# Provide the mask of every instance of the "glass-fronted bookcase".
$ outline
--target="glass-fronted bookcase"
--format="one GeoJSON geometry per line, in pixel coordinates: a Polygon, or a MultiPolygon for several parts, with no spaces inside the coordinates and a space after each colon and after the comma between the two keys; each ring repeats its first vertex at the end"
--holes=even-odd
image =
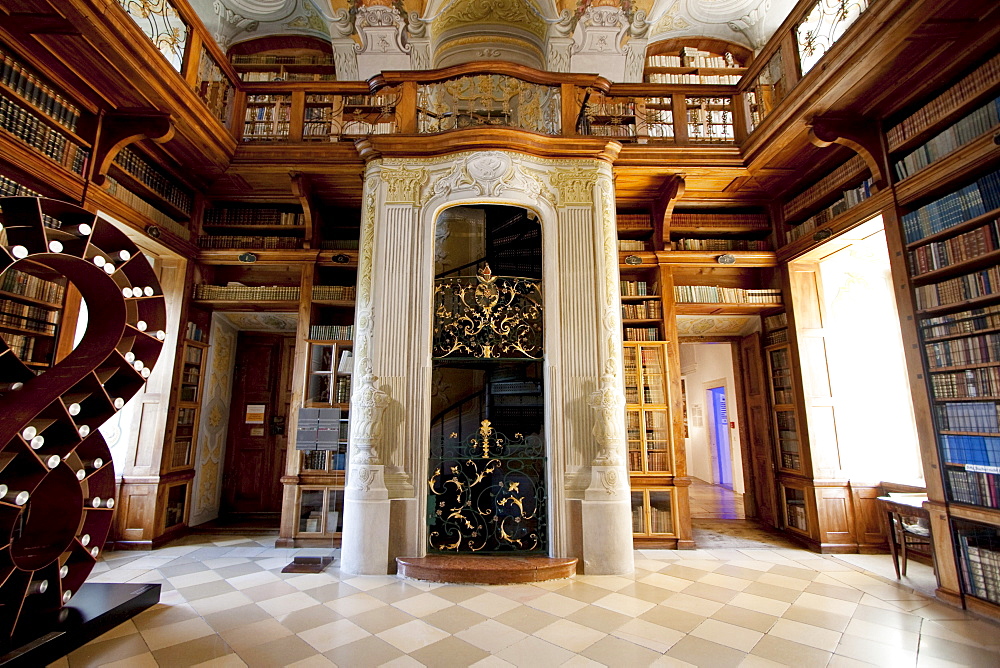
{"type": "Polygon", "coordinates": [[[633,532],[636,537],[655,538],[673,537],[677,535],[675,491],[672,484],[674,468],[672,426],[669,407],[670,402],[667,360],[667,344],[663,342],[625,342],[623,346],[624,378],[626,401],[626,433],[632,500],[633,532]]]}

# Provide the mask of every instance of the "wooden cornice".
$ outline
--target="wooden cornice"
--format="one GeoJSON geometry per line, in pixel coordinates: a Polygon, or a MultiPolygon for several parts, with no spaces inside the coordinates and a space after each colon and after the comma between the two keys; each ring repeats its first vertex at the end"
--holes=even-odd
{"type": "Polygon", "coordinates": [[[510,128],[478,127],[431,135],[373,135],[356,142],[358,152],[366,162],[381,157],[429,157],[449,154],[470,150],[502,150],[522,153],[541,158],[557,159],[566,158],[590,158],[613,163],[621,150],[621,143],[612,140],[578,137],[547,136],[510,128]]]}
{"type": "Polygon", "coordinates": [[[373,77],[368,81],[372,92],[388,85],[394,85],[409,81],[425,83],[434,82],[462,76],[484,74],[496,74],[509,76],[539,84],[556,86],[563,84],[594,88],[606,92],[611,88],[611,81],[596,74],[584,74],[544,72],[525,66],[503,61],[478,61],[430,71],[387,71],[373,77]]]}

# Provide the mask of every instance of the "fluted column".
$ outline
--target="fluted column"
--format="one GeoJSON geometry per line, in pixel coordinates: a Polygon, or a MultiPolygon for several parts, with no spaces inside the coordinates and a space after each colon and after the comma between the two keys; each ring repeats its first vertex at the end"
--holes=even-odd
{"type": "Polygon", "coordinates": [[[615,207],[612,182],[605,174],[598,177],[594,192],[594,237],[598,251],[596,259],[597,297],[600,311],[599,356],[603,361],[603,371],[597,389],[591,393],[588,404],[595,411],[593,433],[597,451],[591,464],[591,478],[582,503],[584,569],[587,574],[624,574],[634,570],[629,479],[626,467],[627,447],[624,422],[625,406],[621,355],[622,351],[615,207]]]}

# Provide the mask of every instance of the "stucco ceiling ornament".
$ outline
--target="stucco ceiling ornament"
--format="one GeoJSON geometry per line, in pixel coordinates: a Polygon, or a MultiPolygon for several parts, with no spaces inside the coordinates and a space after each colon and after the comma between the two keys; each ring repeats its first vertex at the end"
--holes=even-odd
{"type": "Polygon", "coordinates": [[[679,14],[681,9],[680,0],[678,0],[652,21],[652,27],[648,34],[652,36],[660,35],[666,33],[681,31],[691,27],[691,23],[679,14]]]}
{"type": "Polygon", "coordinates": [[[528,0],[494,0],[470,2],[466,0],[455,0],[443,9],[436,20],[432,24],[432,31],[436,34],[441,34],[449,30],[465,26],[489,24],[510,26],[526,30],[544,41],[548,28],[546,20],[540,15],[536,7],[528,0]]]}

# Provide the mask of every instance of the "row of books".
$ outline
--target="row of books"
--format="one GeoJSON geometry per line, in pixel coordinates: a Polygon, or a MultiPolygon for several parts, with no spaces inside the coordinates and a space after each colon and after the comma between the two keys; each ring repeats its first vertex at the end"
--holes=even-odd
{"type": "Polygon", "coordinates": [[[863,158],[859,155],[855,155],[801,193],[784,204],[783,209],[784,218],[788,220],[801,210],[809,206],[812,202],[848,182],[856,175],[860,175],[866,168],[863,158]]]}
{"type": "Polygon", "coordinates": [[[350,402],[351,392],[351,376],[341,376],[336,379],[336,383],[334,391],[333,403],[338,403],[342,404],[350,402]]]}
{"type": "Polygon", "coordinates": [[[842,196],[830,205],[816,213],[798,225],[789,228],[786,235],[789,242],[793,241],[814,231],[819,227],[847,211],[871,196],[873,188],[873,178],[868,178],[859,185],[842,191],[842,196]]]}
{"type": "Polygon", "coordinates": [[[312,289],[312,299],[342,300],[353,300],[356,296],[356,286],[332,285],[315,285],[312,289]]]}
{"type": "Polygon", "coordinates": [[[229,285],[223,286],[204,284],[194,285],[192,299],[201,300],[242,301],[298,301],[300,297],[300,288],[296,286],[261,286],[229,285]]]}
{"type": "Polygon", "coordinates": [[[787,452],[781,452],[781,458],[782,462],[780,467],[790,470],[798,470],[800,467],[800,457],[797,453],[787,452]]]}
{"type": "Polygon", "coordinates": [[[748,228],[756,230],[771,230],[770,222],[766,213],[717,213],[676,211],[671,216],[670,225],[671,229],[688,229],[709,228],[722,230],[729,229],[743,229],[748,228]]]}
{"type": "Polygon", "coordinates": [[[1000,508],[1000,475],[993,473],[987,473],[947,467],[945,470],[948,484],[949,500],[954,502],[987,507],[1000,508]]]}
{"type": "Polygon", "coordinates": [[[787,313],[783,311],[781,312],[766,316],[762,319],[764,329],[768,331],[787,327],[787,313]]]}
{"type": "Polygon", "coordinates": [[[726,239],[701,239],[681,238],[672,242],[673,250],[712,251],[763,251],[770,250],[770,244],[764,240],[726,239]]]}
{"type": "Polygon", "coordinates": [[[189,321],[186,326],[185,335],[188,340],[200,342],[206,341],[207,337],[207,333],[203,328],[193,321],[189,321]]]}
{"type": "Polygon", "coordinates": [[[158,195],[184,213],[189,215],[193,206],[193,196],[177,185],[146,158],[130,148],[126,147],[121,150],[114,159],[114,163],[126,172],[134,177],[158,195]]]}
{"type": "Polygon", "coordinates": [[[894,163],[894,168],[898,178],[903,179],[913,175],[937,160],[965,145],[1000,125],[1000,97],[998,97],[979,107],[894,163]]]}
{"type": "Polygon", "coordinates": [[[54,306],[61,306],[65,290],[63,285],[36,277],[30,274],[14,269],[8,269],[0,278],[0,291],[15,295],[20,295],[32,299],[48,303],[54,306]]]}
{"type": "Polygon", "coordinates": [[[112,177],[108,175],[106,187],[108,193],[114,198],[168,230],[175,235],[185,240],[189,240],[191,235],[190,229],[185,225],[177,221],[127,188],[112,177]]]}
{"type": "Polygon", "coordinates": [[[286,81],[292,82],[311,81],[336,81],[336,74],[326,73],[294,72],[285,71],[281,73],[256,71],[254,72],[244,72],[240,73],[240,79],[245,82],[255,82],[286,81]]]}
{"type": "MultiPolygon", "coordinates": [[[[314,470],[327,470],[327,451],[322,450],[303,451],[303,469],[314,470]]],[[[335,452],[331,452],[331,465],[329,470],[344,470],[346,463],[346,453],[335,452]]],[[[310,530],[319,531],[318,527],[310,530]]],[[[336,530],[331,527],[330,531],[336,530]]]]}
{"type": "Polygon", "coordinates": [[[623,252],[634,251],[644,251],[648,250],[648,242],[640,240],[636,240],[620,239],[618,242],[618,249],[623,252]]]}
{"type": "Polygon", "coordinates": [[[187,364],[200,365],[202,361],[203,349],[198,347],[186,347],[184,355],[184,362],[187,364]]]}
{"type": "Polygon", "coordinates": [[[36,336],[8,333],[4,333],[2,340],[13,353],[21,360],[25,362],[45,363],[47,360],[35,359],[35,355],[36,347],[41,348],[40,346],[35,346],[38,340],[36,336]]]}
{"type": "Polygon", "coordinates": [[[359,246],[359,240],[355,238],[356,239],[322,239],[319,244],[320,249],[329,250],[358,250],[359,246]]]}
{"type": "Polygon", "coordinates": [[[934,373],[930,377],[933,394],[936,399],[955,398],[990,397],[1000,396],[1000,368],[993,366],[952,372],[934,373]]]}
{"type": "Polygon", "coordinates": [[[354,339],[354,325],[312,325],[310,329],[309,339],[316,341],[349,341],[354,339]]]}
{"type": "Polygon", "coordinates": [[[231,59],[232,65],[333,65],[333,57],[330,55],[280,55],[258,54],[247,54],[245,55],[233,55],[231,59]]]}
{"type": "Polygon", "coordinates": [[[592,120],[594,117],[609,116],[614,117],[635,116],[635,102],[634,98],[611,98],[603,96],[587,105],[586,116],[592,120]]]}
{"type": "Polygon", "coordinates": [[[7,299],[0,299],[0,326],[12,327],[45,334],[53,334],[58,321],[59,311],[47,308],[25,304],[7,299]]]}
{"type": "Polygon", "coordinates": [[[781,303],[782,299],[781,289],[751,289],[716,286],[688,285],[674,286],[675,300],[679,303],[714,303],[737,304],[764,304],[781,303]]]}
{"type": "Polygon", "coordinates": [[[653,300],[653,301],[630,303],[622,303],[622,317],[625,319],[650,319],[662,317],[662,309],[660,300],[653,300]]]}
{"type": "Polygon", "coordinates": [[[975,467],[993,467],[995,473],[1000,473],[1000,435],[994,436],[954,434],[939,434],[939,441],[941,449],[942,459],[947,463],[975,467]]]}
{"type": "Polygon", "coordinates": [[[1000,334],[991,333],[930,343],[925,344],[926,357],[930,369],[946,367],[1000,362],[1000,334]]]}
{"type": "Polygon", "coordinates": [[[935,421],[939,431],[984,433],[991,434],[1000,432],[1000,422],[998,418],[1000,406],[994,401],[973,401],[969,402],[942,402],[934,405],[935,421]]]}
{"type": "Polygon", "coordinates": [[[994,305],[968,310],[922,320],[923,335],[925,340],[940,337],[953,336],[996,329],[1000,329],[1000,305],[994,305]]]}
{"type": "Polygon", "coordinates": [[[272,121],[276,120],[286,122],[290,121],[290,106],[274,102],[269,102],[262,104],[251,105],[248,99],[248,105],[245,112],[245,121],[272,121]]]}
{"type": "Polygon", "coordinates": [[[630,123],[614,123],[608,124],[588,123],[582,133],[594,136],[607,137],[632,137],[636,136],[636,129],[634,125],[630,123]]]}
{"type": "Polygon", "coordinates": [[[940,241],[917,247],[909,251],[910,268],[913,275],[918,275],[966,261],[996,250],[1000,249],[1000,218],[974,230],[940,241]]]}
{"type": "Polygon", "coordinates": [[[90,152],[74,143],[61,133],[43,122],[33,113],[10,99],[0,96],[0,127],[12,134],[23,143],[76,174],[82,174],[90,152]]]}
{"type": "Polygon", "coordinates": [[[17,196],[40,197],[40,193],[26,187],[6,176],[0,174],[0,197],[17,196]]]}
{"type": "Polygon", "coordinates": [[[627,341],[660,341],[661,339],[659,327],[647,327],[643,328],[633,327],[624,327],[624,339],[627,341]]]}
{"type": "Polygon", "coordinates": [[[0,64],[0,82],[15,92],[37,109],[74,133],[82,112],[79,107],[70,102],[31,70],[18,61],[12,53],[0,45],[0,56],[3,60],[0,64]]]}
{"type": "MultiPolygon", "coordinates": [[[[804,501],[790,501],[785,503],[786,511],[786,523],[791,527],[803,531],[808,531],[808,525],[806,511],[804,501]]],[[[791,467],[786,466],[786,468],[795,468],[791,467]]]]}
{"type": "Polygon", "coordinates": [[[994,294],[1000,291],[1000,265],[936,283],[917,287],[914,291],[916,309],[921,310],[958,303],[994,294]]]}
{"type": "Polygon", "coordinates": [[[276,226],[303,226],[305,220],[304,213],[289,211],[273,207],[213,207],[205,210],[203,216],[203,226],[245,226],[250,227],[259,225],[276,226]]]}
{"type": "MultiPolygon", "coordinates": [[[[668,510],[650,506],[650,532],[656,534],[673,534],[674,532],[672,513],[668,510]]],[[[661,470],[666,471],[670,469],[649,469],[659,471],[661,470]]]]}
{"type": "Polygon", "coordinates": [[[960,540],[965,570],[967,569],[968,593],[995,603],[1000,603],[1000,540],[994,533],[982,536],[968,535],[962,535],[960,540]]]}
{"type": "Polygon", "coordinates": [[[620,283],[620,292],[622,296],[655,296],[657,292],[655,283],[650,283],[646,281],[638,281],[622,280],[620,283]]]}
{"type": "Polygon", "coordinates": [[[908,139],[917,135],[961,106],[963,102],[987,90],[995,87],[1000,78],[1000,54],[997,54],[904,120],[887,131],[886,136],[890,152],[894,150],[908,139]]]}
{"type": "Polygon", "coordinates": [[[914,243],[925,237],[945,230],[982,215],[1000,208],[1000,171],[996,171],[982,177],[975,182],[906,214],[902,218],[904,233],[907,243],[914,243]]]}
{"type": "Polygon", "coordinates": [[[297,237],[250,235],[202,235],[197,238],[197,244],[200,248],[215,249],[297,249],[302,246],[302,239],[297,237]]]}
{"type": "Polygon", "coordinates": [[[764,337],[764,345],[769,346],[788,342],[788,336],[787,329],[780,329],[773,331],[767,332],[764,337]]]}
{"type": "Polygon", "coordinates": [[[619,230],[652,230],[652,220],[650,215],[646,213],[618,213],[616,216],[616,225],[619,230]]]}
{"type": "Polygon", "coordinates": [[[273,122],[245,123],[243,131],[243,141],[277,141],[287,139],[290,131],[290,126],[288,122],[273,122]]]}
{"type": "Polygon", "coordinates": [[[679,73],[650,73],[646,75],[647,83],[662,84],[694,84],[717,85],[734,85],[738,84],[742,77],[739,75],[716,75],[679,73]]]}

